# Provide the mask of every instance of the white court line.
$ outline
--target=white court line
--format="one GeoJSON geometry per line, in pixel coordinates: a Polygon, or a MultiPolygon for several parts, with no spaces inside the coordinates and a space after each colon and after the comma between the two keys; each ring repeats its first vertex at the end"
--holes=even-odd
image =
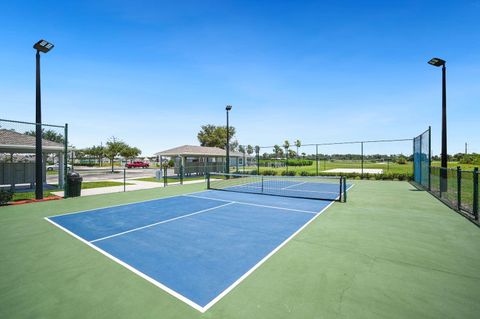
{"type": "Polygon", "coordinates": [[[68,234],[79,240],[105,256],[129,270],[156,286],[160,288],[171,295],[184,302],[195,309],[203,313],[206,309],[177,292],[159,282],[140,271],[105,251],[84,239],[74,233],[63,227],[46,217],[43,218],[60,229],[64,231],[68,234]]]}
{"type": "Polygon", "coordinates": [[[291,187],[298,186],[306,183],[308,182],[300,182],[302,183],[292,184],[292,185],[281,188],[282,189],[287,189],[291,187]]]}
{"type": "MultiPolygon", "coordinates": [[[[86,213],[94,211],[99,210],[117,207],[122,206],[126,206],[138,204],[147,202],[156,201],[160,201],[166,199],[183,196],[182,195],[184,194],[174,194],[176,195],[171,195],[163,197],[156,198],[133,202],[129,202],[121,204],[114,205],[101,207],[94,208],[80,211],[77,211],[60,214],[48,216],[45,218],[50,218],[63,216],[75,214],[86,213]]],[[[206,191],[205,190],[202,190],[194,192],[188,194],[202,193],[206,191]]],[[[117,194],[119,193],[115,193],[113,194],[117,194]]]]}
{"type": "Polygon", "coordinates": [[[166,220],[136,228],[118,233],[100,238],[93,240],[89,241],[92,243],[119,236],[133,232],[151,227],[158,225],[163,224],[180,219],[185,218],[213,210],[230,205],[236,203],[234,202],[230,202],[225,204],[206,209],[198,211],[188,214],[180,216],[166,220]]]}
{"type": "MultiPolygon", "coordinates": [[[[217,302],[232,290],[266,261],[284,246],[299,233],[317,218],[321,214],[335,202],[333,201],[325,207],[310,220],[283,242],[261,260],[226,289],[205,306],[203,307],[177,292],[159,282],[119,259],[110,254],[65,228],[46,217],[44,219],[73,237],[79,240],[105,256],[141,277],[171,295],[187,304],[202,313],[206,312],[210,308],[217,302]]],[[[202,198],[201,196],[189,195],[173,195],[163,198],[168,198],[178,196],[186,196],[202,198]]],[[[205,197],[205,199],[224,201],[224,200],[205,197]]],[[[109,207],[124,206],[122,205],[115,205],[109,207]]],[[[190,193],[191,194],[200,193],[205,191],[190,193]]],[[[353,183],[348,189],[352,188],[354,185],[353,183]]],[[[87,211],[97,210],[95,208],[87,211]]],[[[158,199],[146,200],[151,201],[158,199]]],[[[63,215],[55,215],[59,217],[63,215]]],[[[73,214],[77,212],[67,214],[73,214]]]]}
{"type": "Polygon", "coordinates": [[[238,285],[246,278],[258,268],[267,260],[284,246],[299,233],[312,222],[328,208],[335,202],[333,201],[325,207],[306,223],[289,237],[273,250],[255,265],[221,293],[205,306],[203,308],[203,312],[207,311],[211,307],[222,298],[232,290],[238,285]]]}
{"type": "Polygon", "coordinates": [[[315,214],[317,214],[317,212],[295,209],[273,206],[258,204],[251,203],[239,201],[226,200],[208,197],[206,196],[202,196],[185,194],[184,197],[191,197],[203,199],[233,203],[245,205],[247,205],[259,207],[270,208],[274,209],[290,211],[306,213],[315,214]]]}

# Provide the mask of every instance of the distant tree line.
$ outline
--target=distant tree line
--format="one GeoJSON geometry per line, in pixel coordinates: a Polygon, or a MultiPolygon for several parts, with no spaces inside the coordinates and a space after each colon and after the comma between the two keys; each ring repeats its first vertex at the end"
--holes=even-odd
{"type": "Polygon", "coordinates": [[[112,173],[114,169],[114,160],[117,156],[121,156],[127,160],[132,160],[142,153],[139,148],[130,146],[126,143],[116,137],[112,137],[106,142],[105,146],[101,145],[95,145],[91,147],[83,149],[80,153],[80,157],[83,155],[87,155],[92,157],[98,160],[98,164],[102,165],[102,161],[105,157],[110,161],[112,173]]]}

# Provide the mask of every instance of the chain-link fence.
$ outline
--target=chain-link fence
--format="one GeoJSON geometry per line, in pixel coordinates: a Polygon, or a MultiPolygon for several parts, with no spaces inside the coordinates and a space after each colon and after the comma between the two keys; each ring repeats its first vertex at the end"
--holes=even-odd
{"type": "Polygon", "coordinates": [[[66,185],[66,175],[70,166],[67,164],[68,150],[68,125],[63,126],[46,124],[38,124],[27,122],[0,119],[0,190],[12,192],[14,197],[24,197],[29,198],[30,194],[35,188],[37,172],[36,146],[38,141],[36,139],[37,130],[41,137],[41,145],[42,163],[40,172],[42,175],[41,179],[43,184],[44,194],[48,196],[50,191],[63,189],[66,185]]]}
{"type": "Polygon", "coordinates": [[[412,139],[393,139],[389,140],[374,140],[343,142],[303,144],[299,141],[275,145],[258,147],[255,154],[257,166],[255,170],[251,167],[253,173],[258,173],[264,175],[299,175],[303,176],[336,175],[344,175],[351,178],[398,179],[406,180],[411,178],[413,170],[412,139]]]}
{"type": "Polygon", "coordinates": [[[453,209],[461,213],[470,219],[478,222],[478,168],[471,170],[464,170],[459,166],[455,168],[436,167],[431,165],[431,129],[429,129],[418,136],[414,140],[414,180],[416,184],[429,192],[453,209]]]}
{"type": "Polygon", "coordinates": [[[479,187],[478,183],[479,177],[478,167],[473,170],[462,170],[461,167],[453,168],[431,167],[431,182],[429,191],[435,196],[452,208],[472,219],[478,220],[478,213],[479,187]]]}

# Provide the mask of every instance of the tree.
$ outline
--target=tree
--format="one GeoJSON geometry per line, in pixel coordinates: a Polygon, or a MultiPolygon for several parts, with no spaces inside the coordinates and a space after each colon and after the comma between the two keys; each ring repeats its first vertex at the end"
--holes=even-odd
{"type": "Polygon", "coordinates": [[[97,159],[99,164],[101,165],[101,160],[105,155],[105,148],[102,146],[95,146],[95,145],[90,148],[88,148],[84,149],[84,154],[92,156],[97,159]]]}
{"type": "Polygon", "coordinates": [[[248,155],[249,155],[253,154],[254,150],[252,146],[253,145],[247,145],[247,146],[246,150],[248,155]]]}
{"type": "MultiPolygon", "coordinates": [[[[50,130],[44,130],[46,129],[42,128],[41,133],[42,139],[48,140],[54,142],[63,144],[65,140],[64,139],[63,135],[54,131],[55,130],[48,129],[50,130]]],[[[32,136],[36,136],[36,132],[35,130],[31,130],[24,133],[26,135],[32,136]]]]}
{"type": "Polygon", "coordinates": [[[246,153],[245,147],[243,145],[239,145],[238,149],[239,151],[240,152],[244,154],[246,153]]]}
{"type": "Polygon", "coordinates": [[[128,147],[128,145],[115,137],[111,137],[109,141],[106,144],[105,152],[105,156],[110,160],[112,172],[114,172],[114,166],[113,162],[116,156],[120,155],[120,154],[124,149],[128,147]]]}
{"type": "Polygon", "coordinates": [[[285,140],[283,146],[286,151],[288,151],[289,147],[290,149],[290,144],[288,140],[285,140]]]}
{"type": "Polygon", "coordinates": [[[129,160],[135,159],[134,158],[141,154],[141,150],[135,147],[131,147],[127,145],[125,148],[120,151],[120,155],[126,159],[129,160]]]}
{"type": "MultiPolygon", "coordinates": [[[[214,147],[218,147],[224,149],[226,148],[227,140],[227,131],[226,126],[218,126],[210,124],[201,126],[201,131],[197,134],[197,138],[201,146],[214,147]]],[[[232,140],[235,135],[236,131],[234,127],[230,126],[229,129],[229,135],[231,143],[230,144],[230,149],[235,150],[238,145],[238,141],[232,140]]]]}
{"type": "Polygon", "coordinates": [[[283,151],[279,145],[274,145],[273,150],[274,153],[276,158],[283,156],[283,151]]]}
{"type": "Polygon", "coordinates": [[[295,144],[297,151],[296,153],[299,154],[299,149],[301,146],[302,145],[300,140],[298,138],[295,142],[295,144]]]}

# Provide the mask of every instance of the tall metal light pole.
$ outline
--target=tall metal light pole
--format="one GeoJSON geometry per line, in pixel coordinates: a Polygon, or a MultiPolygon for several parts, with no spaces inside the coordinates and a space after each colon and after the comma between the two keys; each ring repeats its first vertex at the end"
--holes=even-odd
{"type": "Polygon", "coordinates": [[[227,105],[226,108],[226,140],[227,138],[226,147],[226,173],[229,173],[230,171],[230,144],[229,139],[230,141],[229,123],[229,112],[232,108],[232,106],[231,105],[227,105]]]}
{"type": "Polygon", "coordinates": [[[42,131],[41,108],[41,99],[40,76],[40,52],[46,53],[50,51],[54,46],[54,45],[44,40],[41,40],[34,44],[33,48],[37,50],[36,55],[36,122],[36,150],[35,154],[36,154],[35,160],[36,164],[35,169],[35,195],[36,199],[43,199],[43,174],[42,141],[42,131]]]}
{"type": "Polygon", "coordinates": [[[447,191],[447,161],[448,163],[447,154],[447,130],[446,107],[446,61],[438,58],[432,58],[428,63],[431,65],[438,67],[442,66],[442,130],[441,153],[441,167],[443,168],[440,175],[441,179],[440,184],[440,191],[447,191]]]}

